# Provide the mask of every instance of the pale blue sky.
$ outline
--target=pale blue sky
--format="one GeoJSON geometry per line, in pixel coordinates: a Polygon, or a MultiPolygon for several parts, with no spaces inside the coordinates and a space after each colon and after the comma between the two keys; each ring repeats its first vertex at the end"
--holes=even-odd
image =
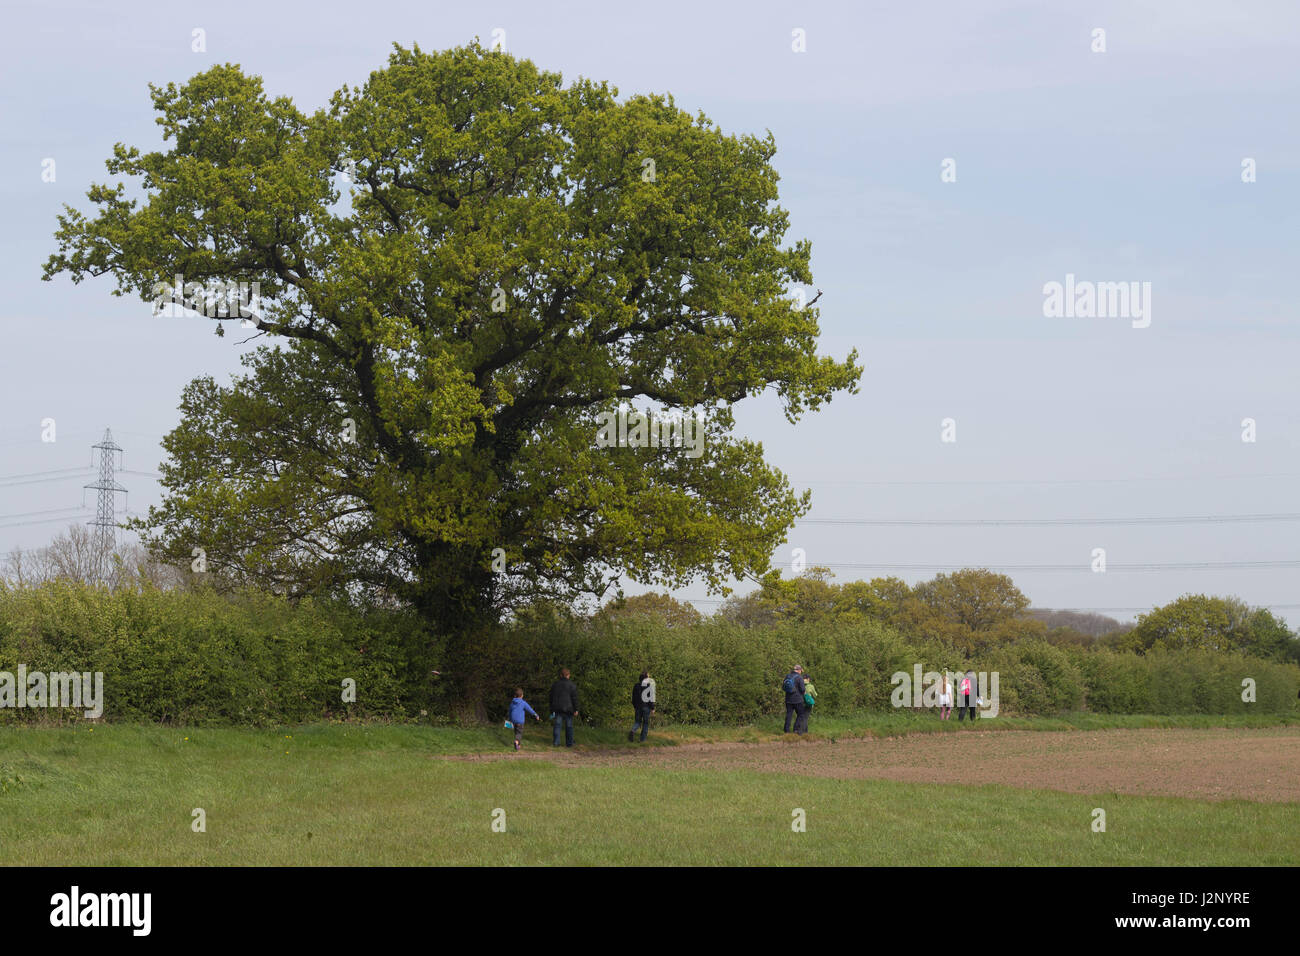
{"type": "MultiPolygon", "coordinates": [[[[43,543],[61,524],[16,524],[32,512],[81,504],[80,480],[8,485],[2,476],[82,466],[106,424],[126,448],[128,468],[154,471],[183,384],[199,373],[229,374],[236,366],[235,336],[217,340],[206,322],[150,317],[148,305],[110,296],[111,280],[39,282],[60,204],[81,205],[114,142],[157,143],[146,83],[182,80],[216,62],[237,62],[307,110],[383,65],[393,40],[439,49],[505,29],[507,49],[554,71],[609,80],[623,92],[670,91],[685,110],[702,110],[729,132],[774,132],[792,236],[811,238],[826,352],[839,356],[857,346],[866,365],[862,391],[791,428],[767,400],[740,409],[742,430],[764,442],[769,459],[814,494],[813,518],[1028,518],[1293,513],[1300,470],[1300,339],[1294,283],[1300,172],[1300,8],[1290,3],[1128,3],[672,3],[136,3],[132,5],[8,2],[3,49],[0,276],[0,550],[43,543]],[[1125,319],[1044,319],[1042,286],[1069,273],[1086,280],[1152,282],[1153,324],[1134,330],[1125,319]],[[56,418],[58,442],[40,443],[40,419],[56,418]],[[939,442],[942,418],[957,419],[957,443],[939,442]],[[1242,158],[1256,159],[1258,182],[1240,182],[1242,158]],[[1240,441],[1242,418],[1257,419],[1258,441],[1240,441]],[[207,53],[191,52],[192,28],[207,30],[207,53]],[[957,183],[939,181],[944,158],[957,160],[957,183]],[[806,29],[807,53],[791,52],[792,29],[806,29]],[[57,181],[41,182],[41,161],[55,158],[57,181]],[[1089,50],[1096,27],[1106,29],[1107,52],[1089,50]]],[[[923,528],[800,525],[778,558],[801,546],[813,564],[1078,565],[1079,571],[1019,571],[1012,575],[1038,606],[1141,609],[1191,590],[1238,594],[1252,603],[1300,605],[1300,568],[1090,573],[1091,549],[1105,547],[1110,564],[1300,560],[1300,522],[1147,526],[923,528]]],[[[158,500],[153,481],[126,475],[133,511],[158,500]]],[[[841,570],[841,580],[885,572],[841,570]]]]}

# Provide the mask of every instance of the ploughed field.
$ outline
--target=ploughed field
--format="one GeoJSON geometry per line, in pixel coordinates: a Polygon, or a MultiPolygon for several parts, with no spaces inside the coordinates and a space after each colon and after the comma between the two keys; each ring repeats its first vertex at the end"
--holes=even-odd
{"type": "Polygon", "coordinates": [[[1116,793],[1177,796],[1211,800],[1231,798],[1272,802],[1300,802],[1300,727],[1252,729],[1146,729],[1081,732],[970,732],[954,734],[912,734],[894,737],[763,742],[717,742],[628,751],[555,751],[539,735],[535,748],[522,754],[467,755],[466,760],[552,759],[567,767],[637,767],[664,770],[736,770],[842,779],[877,779],[957,785],[990,784],[1081,793],[1116,793]]]}

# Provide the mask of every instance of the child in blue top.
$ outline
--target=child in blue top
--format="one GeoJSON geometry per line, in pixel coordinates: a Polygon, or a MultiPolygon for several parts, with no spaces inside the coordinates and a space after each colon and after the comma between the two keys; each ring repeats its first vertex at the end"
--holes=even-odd
{"type": "Polygon", "coordinates": [[[514,748],[517,752],[521,746],[522,727],[526,719],[526,714],[530,714],[540,722],[541,718],[523,698],[523,688],[515,688],[515,695],[509,703],[509,720],[513,725],[515,737],[514,748]]]}

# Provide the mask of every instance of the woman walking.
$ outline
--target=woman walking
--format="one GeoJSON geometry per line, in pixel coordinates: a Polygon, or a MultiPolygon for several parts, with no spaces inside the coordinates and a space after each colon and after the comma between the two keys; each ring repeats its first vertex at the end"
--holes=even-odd
{"type": "Polygon", "coordinates": [[[968,670],[958,684],[958,701],[959,723],[968,715],[973,725],[977,715],[976,709],[979,699],[979,688],[977,676],[973,670],[968,670]]]}

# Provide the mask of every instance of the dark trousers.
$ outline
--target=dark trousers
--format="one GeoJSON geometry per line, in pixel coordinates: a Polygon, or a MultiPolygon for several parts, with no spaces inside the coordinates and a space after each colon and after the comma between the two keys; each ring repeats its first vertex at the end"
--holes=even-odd
{"type": "Polygon", "coordinates": [[[807,731],[807,715],[808,709],[805,702],[792,703],[787,701],[785,723],[783,732],[787,733],[791,731],[792,717],[794,725],[794,732],[799,735],[807,731]]]}
{"type": "Polygon", "coordinates": [[[639,726],[641,730],[640,736],[640,740],[644,741],[647,736],[649,728],[652,709],[648,707],[637,707],[635,719],[631,732],[635,734],[639,726]]]}
{"type": "Polygon", "coordinates": [[[976,707],[969,695],[959,695],[957,699],[958,701],[958,717],[959,721],[963,720],[968,712],[972,723],[976,718],[976,707]]]}
{"type": "Polygon", "coordinates": [[[556,713],[554,717],[553,728],[553,746],[561,746],[561,727],[563,727],[566,747],[572,747],[574,744],[573,715],[556,713]]]}

